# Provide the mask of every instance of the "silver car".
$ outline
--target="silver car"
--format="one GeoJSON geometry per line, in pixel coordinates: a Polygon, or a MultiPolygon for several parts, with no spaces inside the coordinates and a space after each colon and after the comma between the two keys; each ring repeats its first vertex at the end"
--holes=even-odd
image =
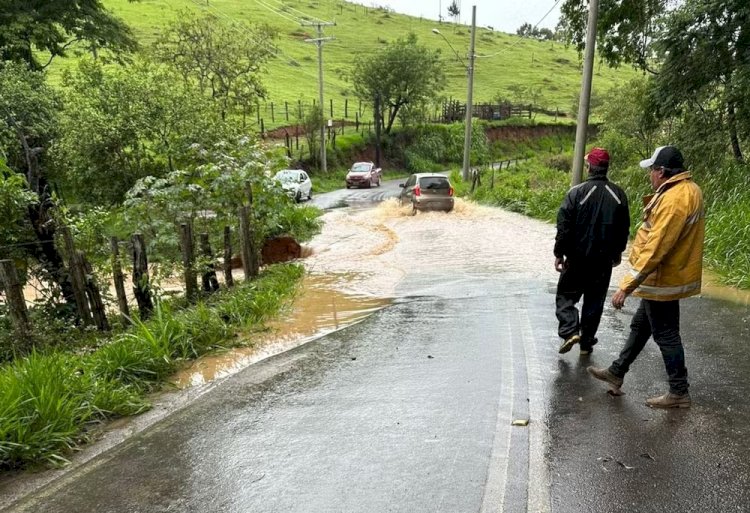
{"type": "Polygon", "coordinates": [[[454,190],[447,176],[441,174],[429,173],[417,173],[411,175],[405,183],[399,185],[402,189],[399,195],[399,203],[401,206],[411,204],[413,215],[419,210],[438,210],[449,212],[453,210],[454,206],[454,190]]]}

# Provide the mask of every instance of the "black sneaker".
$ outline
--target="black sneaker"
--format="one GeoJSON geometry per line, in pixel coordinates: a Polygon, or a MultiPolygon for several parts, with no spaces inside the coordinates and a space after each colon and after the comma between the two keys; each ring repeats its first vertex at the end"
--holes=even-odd
{"type": "Polygon", "coordinates": [[[598,340],[597,338],[589,339],[584,339],[582,338],[579,344],[580,348],[580,356],[587,356],[591,354],[593,350],[593,346],[597,344],[598,340]]]}

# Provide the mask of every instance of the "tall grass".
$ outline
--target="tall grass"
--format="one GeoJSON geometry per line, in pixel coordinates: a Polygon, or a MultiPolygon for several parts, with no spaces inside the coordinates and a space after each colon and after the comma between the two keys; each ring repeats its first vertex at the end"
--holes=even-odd
{"type": "Polygon", "coordinates": [[[109,417],[136,414],[149,408],[145,395],[163,382],[183,360],[197,357],[216,348],[237,344],[235,334],[240,330],[257,327],[280,310],[296,289],[296,285],[304,270],[297,265],[279,265],[265,270],[257,280],[241,284],[189,309],[175,310],[170,304],[163,302],[158,305],[152,318],[144,322],[136,320],[131,330],[117,336],[89,355],[74,355],[56,351],[36,352],[0,367],[0,469],[15,468],[36,464],[58,465],[65,463],[65,456],[76,446],[86,440],[86,428],[93,423],[109,417]]]}
{"type": "MultiPolygon", "coordinates": [[[[705,266],[718,274],[726,284],[750,289],[750,166],[733,164],[710,172],[696,172],[693,177],[703,190],[706,210],[705,266]]],[[[542,220],[553,222],[569,184],[570,173],[548,167],[549,159],[536,159],[509,169],[495,172],[494,187],[490,188],[490,171],[483,171],[482,185],[471,194],[469,185],[462,182],[459,173],[454,171],[452,178],[458,195],[468,196],[481,203],[498,206],[542,220]]],[[[630,201],[631,225],[631,235],[635,234],[642,221],[642,197],[652,192],[647,174],[636,165],[621,169],[612,169],[608,177],[624,189],[630,201]]]]}

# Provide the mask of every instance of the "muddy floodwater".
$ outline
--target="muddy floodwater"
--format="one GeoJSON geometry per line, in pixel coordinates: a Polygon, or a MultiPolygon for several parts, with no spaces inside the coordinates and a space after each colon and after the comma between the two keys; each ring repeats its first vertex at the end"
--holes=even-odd
{"type": "MultiPolygon", "coordinates": [[[[496,208],[486,207],[459,199],[452,213],[428,212],[412,216],[410,209],[400,207],[395,199],[389,199],[371,208],[345,208],[332,210],[323,215],[324,229],[306,248],[307,257],[303,261],[307,271],[302,288],[289,310],[264,333],[250,335],[253,346],[236,348],[220,354],[202,357],[177,374],[172,381],[180,388],[202,384],[233,373],[254,362],[289,349],[314,338],[358,321],[404,295],[430,295],[434,285],[460,281],[463,277],[489,276],[506,273],[519,277],[545,281],[550,292],[554,290],[557,278],[553,265],[552,250],[556,226],[496,208]]],[[[750,293],[722,286],[714,276],[707,275],[704,295],[749,305],[750,293]]],[[[615,287],[628,267],[625,263],[614,270],[611,285],[615,287]]]]}

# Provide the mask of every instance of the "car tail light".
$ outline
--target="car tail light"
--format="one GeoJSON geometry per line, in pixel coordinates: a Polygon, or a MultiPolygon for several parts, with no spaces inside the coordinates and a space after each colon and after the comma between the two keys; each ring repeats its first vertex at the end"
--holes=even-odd
{"type": "Polygon", "coordinates": [[[454,189],[455,188],[451,187],[449,189],[449,196],[453,196],[454,194],[454,189]]]}
{"type": "Polygon", "coordinates": [[[421,190],[419,185],[416,185],[414,189],[413,189],[415,197],[416,196],[420,196],[421,194],[421,190]]]}

